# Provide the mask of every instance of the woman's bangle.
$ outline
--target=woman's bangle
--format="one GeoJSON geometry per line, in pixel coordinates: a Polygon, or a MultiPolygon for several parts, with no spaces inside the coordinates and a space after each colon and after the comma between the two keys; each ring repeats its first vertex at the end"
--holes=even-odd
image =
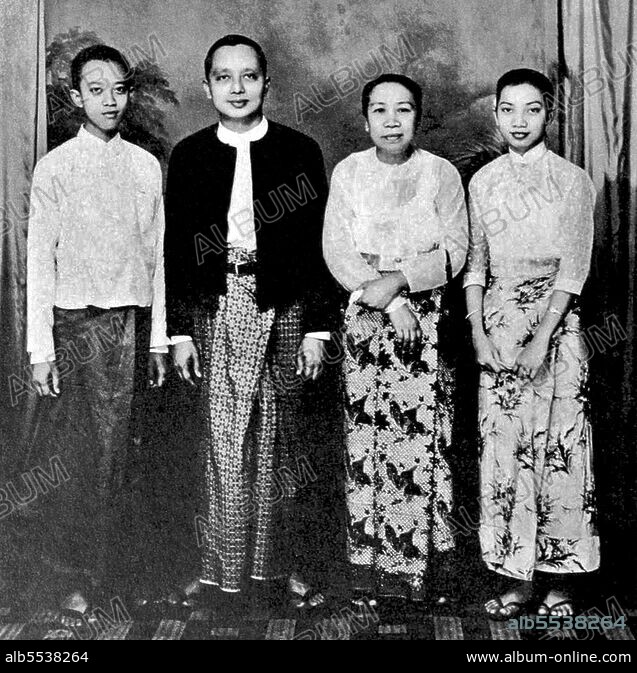
{"type": "Polygon", "coordinates": [[[467,314],[464,319],[468,319],[475,314],[479,313],[480,311],[480,309],[475,309],[467,314]]]}
{"type": "Polygon", "coordinates": [[[559,316],[560,317],[562,317],[563,313],[562,311],[552,306],[549,306],[547,310],[547,312],[549,312],[559,316]]]}

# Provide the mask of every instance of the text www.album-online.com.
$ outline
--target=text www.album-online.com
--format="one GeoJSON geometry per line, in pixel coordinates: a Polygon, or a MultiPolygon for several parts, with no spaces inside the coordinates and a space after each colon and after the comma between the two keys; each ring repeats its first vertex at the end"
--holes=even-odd
{"type": "Polygon", "coordinates": [[[517,651],[513,651],[507,654],[495,653],[466,654],[468,663],[546,663],[550,662],[557,663],[631,663],[632,659],[631,654],[625,653],[605,653],[601,655],[594,653],[582,653],[577,651],[551,654],[541,653],[532,653],[517,651]]]}

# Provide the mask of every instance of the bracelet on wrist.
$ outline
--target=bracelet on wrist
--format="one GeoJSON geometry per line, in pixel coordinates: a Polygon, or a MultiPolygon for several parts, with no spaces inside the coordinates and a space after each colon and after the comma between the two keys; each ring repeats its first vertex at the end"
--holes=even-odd
{"type": "Polygon", "coordinates": [[[474,315],[480,312],[480,309],[475,309],[467,314],[464,319],[468,319],[474,315]]]}

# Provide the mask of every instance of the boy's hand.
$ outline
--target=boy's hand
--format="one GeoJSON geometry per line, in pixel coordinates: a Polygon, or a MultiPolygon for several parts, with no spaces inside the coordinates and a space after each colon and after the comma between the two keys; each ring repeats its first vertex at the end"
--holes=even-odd
{"type": "Polygon", "coordinates": [[[150,386],[152,388],[161,388],[166,378],[167,370],[166,354],[151,352],[150,355],[148,365],[148,374],[150,386]]]}
{"type": "Polygon", "coordinates": [[[192,341],[187,341],[179,343],[172,347],[173,362],[176,369],[181,380],[186,382],[195,387],[196,383],[193,377],[190,370],[197,378],[201,378],[201,374],[199,357],[197,349],[195,345],[192,341]]]}
{"type": "Polygon", "coordinates": [[[297,354],[297,367],[296,374],[306,379],[316,380],[320,373],[322,364],[325,354],[325,341],[312,337],[305,337],[299,347],[297,354]]]}
{"type": "Polygon", "coordinates": [[[58,397],[60,394],[60,384],[59,373],[55,361],[39,363],[33,365],[33,381],[37,392],[40,397],[58,397]]]}

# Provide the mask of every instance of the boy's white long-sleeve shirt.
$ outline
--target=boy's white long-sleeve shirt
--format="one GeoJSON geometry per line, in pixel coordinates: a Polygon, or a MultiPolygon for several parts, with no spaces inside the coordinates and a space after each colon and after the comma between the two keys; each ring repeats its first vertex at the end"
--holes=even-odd
{"type": "Polygon", "coordinates": [[[170,343],[166,335],[164,263],[164,213],[161,169],[157,160],[147,152],[117,136],[107,143],[81,128],[77,136],[52,151],[37,164],[32,182],[27,259],[27,347],[33,363],[44,362],[54,355],[53,326],[53,307],[76,309],[92,306],[107,308],[127,306],[152,307],[151,348],[162,350],[170,343]]]}

